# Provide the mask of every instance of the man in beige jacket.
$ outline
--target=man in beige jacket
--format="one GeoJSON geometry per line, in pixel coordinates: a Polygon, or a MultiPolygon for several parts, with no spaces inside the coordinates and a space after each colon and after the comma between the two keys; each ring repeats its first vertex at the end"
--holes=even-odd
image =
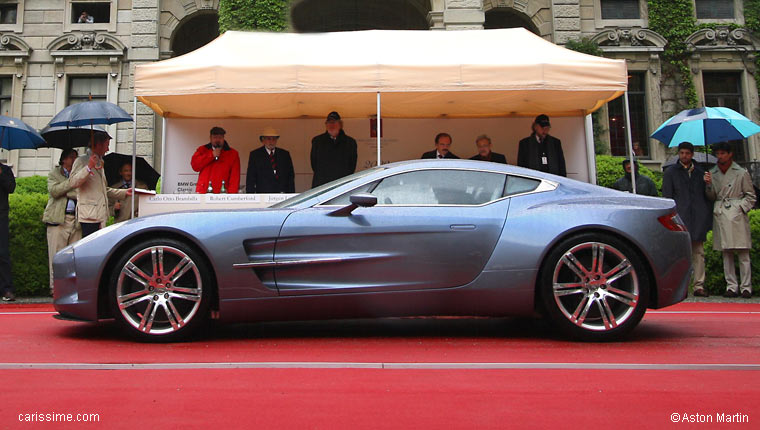
{"type": "Polygon", "coordinates": [[[89,153],[78,157],[74,163],[69,181],[70,185],[77,188],[77,218],[82,228],[82,237],[86,237],[104,226],[109,214],[108,207],[109,198],[113,200],[123,199],[132,194],[132,189],[115,189],[108,187],[103,167],[103,157],[108,150],[111,136],[104,132],[95,132],[89,153]]]}
{"type": "Polygon", "coordinates": [[[741,297],[751,299],[752,293],[750,256],[751,242],[751,234],[748,213],[754,205],[756,198],[750,176],[747,171],[733,161],[733,151],[729,143],[723,142],[713,146],[714,154],[717,158],[717,165],[705,174],[706,194],[709,200],[714,201],[713,212],[713,249],[723,253],[724,276],[728,287],[723,297],[738,297],[738,287],[734,262],[734,253],[738,254],[741,280],[741,297]]]}
{"type": "Polygon", "coordinates": [[[53,273],[52,266],[53,258],[57,252],[81,238],[81,228],[77,222],[75,213],[77,197],[76,189],[71,186],[69,179],[73,164],[79,154],[73,149],[66,149],[61,154],[58,166],[54,167],[48,174],[47,186],[49,194],[49,198],[43,214],[42,221],[46,224],[49,262],[50,286],[50,292],[53,293],[53,273]]]}

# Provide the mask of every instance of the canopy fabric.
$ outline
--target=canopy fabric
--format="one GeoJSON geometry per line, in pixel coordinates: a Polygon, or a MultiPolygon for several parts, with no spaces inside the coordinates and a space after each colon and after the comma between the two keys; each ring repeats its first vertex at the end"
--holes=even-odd
{"type": "Polygon", "coordinates": [[[374,30],[350,32],[300,34],[228,31],[210,43],[186,55],[154,63],[138,65],[135,74],[135,93],[139,100],[166,118],[322,118],[335,109],[344,117],[364,118],[377,114],[376,92],[381,92],[383,117],[412,118],[461,118],[527,116],[545,113],[551,116],[577,116],[589,114],[627,90],[627,71],[625,61],[592,56],[568,50],[545,40],[522,28],[510,29],[459,31],[418,31],[374,30]]]}

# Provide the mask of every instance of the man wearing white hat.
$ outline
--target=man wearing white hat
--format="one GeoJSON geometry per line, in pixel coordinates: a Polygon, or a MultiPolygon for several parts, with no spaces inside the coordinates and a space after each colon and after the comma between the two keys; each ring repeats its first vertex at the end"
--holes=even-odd
{"type": "Polygon", "coordinates": [[[294,178],[294,169],[289,151],[276,147],[279,136],[278,131],[270,126],[261,131],[260,140],[264,146],[250,152],[247,170],[246,193],[295,193],[294,178]]]}

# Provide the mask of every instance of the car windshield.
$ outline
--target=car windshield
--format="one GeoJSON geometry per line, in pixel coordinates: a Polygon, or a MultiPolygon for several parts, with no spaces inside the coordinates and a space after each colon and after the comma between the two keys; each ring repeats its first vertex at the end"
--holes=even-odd
{"type": "Polygon", "coordinates": [[[322,185],[304,192],[271,206],[273,208],[291,208],[305,201],[330,191],[345,184],[384,169],[381,167],[373,167],[375,168],[366,169],[322,185]]]}

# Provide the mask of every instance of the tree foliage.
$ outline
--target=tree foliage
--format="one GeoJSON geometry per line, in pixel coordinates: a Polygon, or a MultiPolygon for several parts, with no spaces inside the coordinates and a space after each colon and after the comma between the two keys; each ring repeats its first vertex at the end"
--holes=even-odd
{"type": "Polygon", "coordinates": [[[287,0],[220,0],[219,11],[219,28],[222,33],[229,30],[249,30],[282,31],[286,29],[287,25],[286,13],[288,8],[287,0]]]}

